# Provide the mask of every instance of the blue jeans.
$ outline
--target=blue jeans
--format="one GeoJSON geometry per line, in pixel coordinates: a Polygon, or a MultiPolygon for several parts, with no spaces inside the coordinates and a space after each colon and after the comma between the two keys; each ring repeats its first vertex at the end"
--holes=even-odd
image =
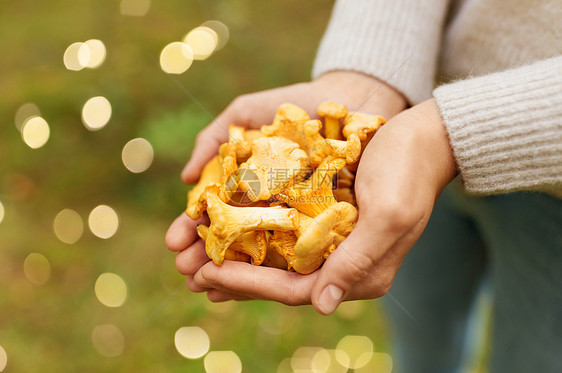
{"type": "Polygon", "coordinates": [[[490,373],[562,372],[562,200],[542,193],[521,192],[487,197],[478,197],[466,195],[456,180],[446,188],[436,205],[427,227],[419,240],[406,257],[397,274],[390,292],[411,314],[412,319],[392,300],[384,296],[383,303],[392,325],[395,363],[400,373],[424,373],[457,372],[462,358],[471,307],[484,274],[489,278],[493,294],[490,373]]]}

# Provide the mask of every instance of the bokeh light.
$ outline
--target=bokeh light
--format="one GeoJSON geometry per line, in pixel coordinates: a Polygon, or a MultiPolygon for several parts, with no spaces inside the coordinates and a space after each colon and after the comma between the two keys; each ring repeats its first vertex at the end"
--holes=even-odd
{"type": "Polygon", "coordinates": [[[109,121],[111,117],[112,112],[112,108],[110,103],[105,97],[101,96],[97,96],[89,99],[84,105],[82,111],[82,119],[83,123],[87,129],[91,131],[95,131],[99,130],[105,126],[109,121]]]}
{"type": "Polygon", "coordinates": [[[223,23],[219,21],[215,20],[209,20],[200,25],[203,27],[207,27],[213,30],[216,34],[218,38],[218,42],[215,50],[217,51],[223,48],[227,43],[229,39],[229,30],[227,26],[223,23]]]}
{"type": "Polygon", "coordinates": [[[27,145],[33,149],[39,148],[46,144],[49,138],[50,134],[50,129],[48,124],[44,118],[37,116],[29,118],[23,123],[22,130],[22,137],[24,141],[27,145]]]}
{"type": "Polygon", "coordinates": [[[204,361],[205,373],[242,373],[242,363],[240,359],[237,354],[233,351],[210,351],[205,357],[204,361]]]}
{"type": "Polygon", "coordinates": [[[42,285],[46,283],[50,276],[51,272],[51,266],[47,258],[41,254],[37,253],[30,253],[24,261],[23,266],[24,273],[27,279],[31,282],[38,285],[42,285]]]}
{"type": "Polygon", "coordinates": [[[345,367],[353,369],[361,368],[367,364],[373,355],[373,343],[367,336],[359,336],[349,335],[342,338],[337,345],[335,355],[338,362],[345,367]]]}
{"type": "Polygon", "coordinates": [[[120,7],[120,12],[122,15],[133,16],[143,16],[147,13],[150,8],[151,2],[150,0],[121,0],[120,7]]]}
{"type": "Polygon", "coordinates": [[[66,49],[64,53],[63,60],[65,66],[68,70],[77,71],[81,70],[88,65],[91,57],[89,46],[82,42],[77,42],[72,44],[66,49]]]}
{"type": "Polygon", "coordinates": [[[312,357],[311,366],[313,373],[344,373],[348,371],[348,368],[340,364],[337,360],[335,354],[336,350],[331,349],[329,350],[325,349],[321,349],[312,357]]]}
{"type": "Polygon", "coordinates": [[[106,49],[104,44],[101,40],[95,39],[90,39],[83,43],[88,47],[90,53],[90,57],[88,61],[85,66],[85,67],[93,69],[98,67],[104,62],[106,55],[106,49]]]}
{"type": "Polygon", "coordinates": [[[194,326],[192,327],[182,327],[176,331],[174,340],[176,348],[181,355],[190,359],[196,359],[201,357],[209,351],[210,345],[210,340],[208,335],[204,330],[199,327],[194,326]]]}
{"type": "Polygon", "coordinates": [[[6,367],[8,358],[5,350],[1,345],[0,347],[0,373],[2,370],[3,372],[6,367]]]}
{"type": "Polygon", "coordinates": [[[291,367],[293,371],[298,372],[312,372],[312,360],[316,353],[323,349],[320,347],[313,347],[303,346],[296,349],[291,358],[291,367]]]}
{"type": "Polygon", "coordinates": [[[102,324],[94,327],[91,337],[94,348],[102,355],[106,357],[115,357],[121,355],[124,349],[125,343],[124,335],[118,327],[112,324],[102,324]]]}
{"type": "Polygon", "coordinates": [[[124,280],[118,275],[114,273],[102,273],[97,279],[95,283],[94,289],[97,299],[104,305],[108,307],[119,307],[123,305],[127,297],[127,286],[124,280]]]}
{"type": "Polygon", "coordinates": [[[4,207],[1,201],[0,202],[0,224],[3,221],[5,212],[4,207]]]}
{"type": "Polygon", "coordinates": [[[190,46],[182,42],[172,42],[164,47],[160,56],[160,64],[163,71],[172,74],[180,74],[185,72],[192,64],[194,57],[194,53],[190,46]]]}
{"type": "Polygon", "coordinates": [[[126,143],[122,151],[122,159],[123,163],[128,170],[134,173],[140,173],[149,168],[153,160],[154,152],[150,142],[143,138],[135,138],[126,143]]]}
{"type": "Polygon", "coordinates": [[[208,58],[214,51],[218,44],[218,36],[216,32],[212,29],[208,27],[197,27],[189,32],[185,37],[183,41],[190,46],[193,52],[193,58],[197,60],[204,60],[208,58]]]}
{"type": "Polygon", "coordinates": [[[69,244],[73,244],[79,240],[83,234],[84,226],[82,219],[79,214],[75,211],[71,209],[64,209],[57,214],[54,220],[53,227],[55,234],[59,240],[65,243],[69,244]]]}
{"type": "Polygon", "coordinates": [[[370,361],[364,366],[360,368],[357,368],[353,371],[356,373],[370,373],[374,372],[379,373],[391,373],[393,366],[393,359],[389,354],[385,353],[374,353],[370,361]]]}
{"type": "Polygon", "coordinates": [[[39,108],[33,103],[25,103],[18,108],[15,115],[15,124],[17,129],[21,131],[23,125],[28,119],[32,117],[41,115],[39,108]]]}
{"type": "Polygon", "coordinates": [[[89,216],[88,220],[88,224],[91,231],[94,235],[98,237],[103,239],[107,239],[113,236],[117,232],[119,225],[119,219],[117,214],[115,210],[109,206],[105,205],[99,205],[92,210],[89,216]]]}

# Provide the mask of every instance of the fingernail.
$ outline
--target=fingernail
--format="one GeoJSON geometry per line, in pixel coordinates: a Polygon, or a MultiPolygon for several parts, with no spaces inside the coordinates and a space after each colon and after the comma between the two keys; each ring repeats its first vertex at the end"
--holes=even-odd
{"type": "Polygon", "coordinates": [[[343,295],[343,290],[338,287],[334,285],[327,285],[322,292],[319,299],[318,306],[322,312],[326,314],[330,314],[335,311],[340,302],[343,295]]]}

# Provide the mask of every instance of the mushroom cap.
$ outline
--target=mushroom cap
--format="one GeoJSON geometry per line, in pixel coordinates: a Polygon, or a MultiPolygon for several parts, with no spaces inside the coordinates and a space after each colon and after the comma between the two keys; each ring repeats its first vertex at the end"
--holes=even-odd
{"type": "Polygon", "coordinates": [[[300,107],[296,105],[288,103],[284,103],[286,104],[281,104],[278,108],[272,124],[274,126],[279,123],[286,121],[295,122],[302,122],[306,121],[310,119],[310,117],[306,111],[300,107]]]}
{"type": "Polygon", "coordinates": [[[255,129],[249,129],[244,132],[244,138],[247,142],[251,144],[252,141],[258,138],[264,137],[265,136],[262,132],[261,130],[255,129]]]}
{"type": "Polygon", "coordinates": [[[285,138],[275,136],[259,138],[252,142],[252,156],[244,163],[240,165],[241,169],[246,169],[252,172],[259,181],[259,183],[254,182],[250,183],[248,180],[240,180],[239,186],[241,190],[248,193],[248,197],[253,201],[262,200],[266,200],[270,197],[272,193],[277,193],[284,188],[293,184],[294,179],[300,175],[306,167],[308,161],[308,157],[304,151],[300,149],[298,144],[285,138]]]}
{"type": "Polygon", "coordinates": [[[280,106],[275,117],[273,124],[261,127],[262,133],[268,136],[278,136],[286,138],[297,143],[310,157],[314,150],[323,145],[324,138],[320,133],[323,124],[318,120],[311,120],[306,112],[301,108],[295,105],[289,104],[285,104],[280,106]]]}
{"type": "Polygon", "coordinates": [[[326,118],[338,119],[342,119],[346,117],[348,113],[347,107],[345,105],[339,104],[329,101],[328,101],[319,105],[317,109],[317,114],[322,117],[326,118]]]}
{"type": "Polygon", "coordinates": [[[327,157],[314,171],[309,178],[281,191],[280,193],[275,195],[278,199],[297,209],[299,211],[309,216],[314,217],[321,213],[337,202],[332,193],[333,179],[337,172],[344,167],[346,163],[343,158],[337,158],[327,157]]]}
{"type": "Polygon", "coordinates": [[[338,202],[316,217],[308,225],[307,229],[300,235],[294,248],[295,259],[293,262],[293,267],[298,273],[307,274],[316,270],[331,253],[349,234],[355,225],[358,216],[356,208],[345,202],[338,202]]]}
{"type": "Polygon", "coordinates": [[[374,133],[377,129],[387,121],[383,117],[359,112],[353,112],[347,116],[344,122],[344,126],[342,131],[344,136],[348,138],[351,133],[355,133],[359,138],[362,141],[366,140],[369,134],[374,133]]]}

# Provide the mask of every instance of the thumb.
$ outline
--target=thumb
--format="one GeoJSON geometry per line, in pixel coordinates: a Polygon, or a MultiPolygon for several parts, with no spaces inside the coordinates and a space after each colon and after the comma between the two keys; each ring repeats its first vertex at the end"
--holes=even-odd
{"type": "MultiPolygon", "coordinates": [[[[360,219],[355,228],[351,233],[328,258],[322,267],[311,293],[312,303],[318,312],[327,315],[333,313],[342,301],[348,297],[354,287],[361,281],[371,281],[373,267],[378,259],[380,250],[376,249],[373,243],[373,230],[372,223],[360,219]]],[[[381,296],[384,292],[384,288],[380,290],[381,296]]]]}

